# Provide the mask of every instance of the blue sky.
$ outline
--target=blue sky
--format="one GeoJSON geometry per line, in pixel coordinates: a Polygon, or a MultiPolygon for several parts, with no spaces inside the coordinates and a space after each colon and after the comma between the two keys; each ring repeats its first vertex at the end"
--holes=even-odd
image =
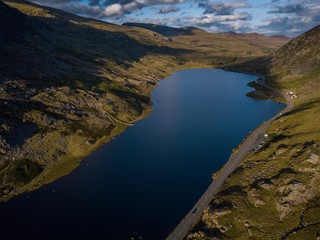
{"type": "Polygon", "coordinates": [[[194,26],[199,27],[211,32],[223,32],[227,31],[244,32],[257,32],[272,35],[282,34],[290,37],[294,37],[312,28],[320,23],[320,0],[234,0],[226,1],[204,0],[197,1],[195,0],[31,0],[32,2],[65,10],[82,16],[94,18],[113,23],[120,24],[127,22],[135,22],[152,23],[176,27],[194,26]]]}

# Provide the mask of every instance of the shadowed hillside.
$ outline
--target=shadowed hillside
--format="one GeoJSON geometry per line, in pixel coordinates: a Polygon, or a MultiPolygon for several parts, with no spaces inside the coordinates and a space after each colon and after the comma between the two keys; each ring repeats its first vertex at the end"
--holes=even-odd
{"type": "Polygon", "coordinates": [[[146,116],[151,109],[150,93],[160,79],[179,69],[195,67],[210,67],[223,66],[227,63],[243,62],[266,54],[272,48],[261,45],[252,44],[246,40],[235,39],[231,36],[221,36],[207,33],[199,29],[187,28],[182,31],[191,31],[193,35],[181,35],[170,39],[156,32],[141,28],[116,25],[73,15],[60,10],[41,6],[21,0],[0,1],[0,55],[0,147],[0,194],[2,201],[14,195],[37,188],[66,174],[79,165],[80,160],[124,130],[134,122],[146,116]]]}
{"type": "Polygon", "coordinates": [[[320,84],[319,58],[320,44],[320,25],[292,40],[269,56],[269,58],[261,60],[228,67],[236,70],[261,72],[265,73],[269,83],[280,88],[284,91],[290,92],[294,103],[294,108],[289,112],[275,121],[268,130],[269,138],[267,143],[261,150],[246,158],[224,184],[220,192],[212,201],[210,205],[205,211],[199,221],[189,234],[187,239],[278,239],[282,240],[289,239],[319,239],[320,219],[319,213],[320,209],[320,117],[320,94],[319,90],[320,84]]]}
{"type": "Polygon", "coordinates": [[[177,55],[190,50],[171,48],[163,36],[154,37],[152,32],[144,30],[136,30],[88,19],[84,19],[61,11],[43,7],[22,1],[8,1],[8,6],[0,2],[0,20],[3,24],[0,29],[1,56],[0,61],[1,98],[0,127],[0,174],[1,180],[0,195],[4,196],[24,191],[26,186],[30,189],[51,181],[67,173],[79,164],[79,160],[123,130],[133,121],[141,117],[151,106],[149,94],[158,79],[164,77],[172,68],[177,55]],[[37,170],[33,173],[29,167],[37,170]],[[166,65],[170,62],[172,67],[166,65]]]}
{"type": "Polygon", "coordinates": [[[24,25],[25,16],[20,13],[20,12],[16,10],[11,8],[0,1],[0,18],[1,22],[0,35],[0,41],[1,46],[8,43],[9,42],[15,42],[19,41],[19,39],[23,38],[23,36],[25,24],[24,25]]]}

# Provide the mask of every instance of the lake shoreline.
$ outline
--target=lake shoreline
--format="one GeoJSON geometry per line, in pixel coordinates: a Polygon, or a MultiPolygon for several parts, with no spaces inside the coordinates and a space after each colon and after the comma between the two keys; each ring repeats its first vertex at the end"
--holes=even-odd
{"type": "MultiPolygon", "coordinates": [[[[260,146],[262,139],[259,137],[266,133],[268,129],[274,120],[278,118],[279,112],[277,112],[276,115],[262,123],[262,124],[249,133],[237,147],[233,149],[230,157],[224,165],[217,172],[213,173],[213,181],[209,186],[204,193],[177,226],[170,234],[165,240],[170,240],[174,239],[181,240],[185,238],[190,230],[196,225],[204,211],[208,206],[216,194],[218,194],[221,188],[224,183],[228,178],[237,168],[242,162],[246,158],[258,150],[252,151],[254,147],[260,146]]],[[[276,92],[280,94],[279,90],[276,90],[264,83],[265,75],[250,74],[259,77],[255,81],[257,84],[267,89],[268,87],[272,91],[276,92]],[[263,83],[259,83],[259,81],[263,81],[263,83]]],[[[289,96],[282,92],[283,97],[287,99],[287,103],[285,108],[283,108],[280,112],[280,116],[285,113],[291,110],[293,106],[292,102],[289,96]]],[[[223,70],[226,71],[231,71],[229,70],[223,70]]]]}
{"type": "MultiPolygon", "coordinates": [[[[58,160],[51,165],[46,168],[41,174],[26,185],[11,192],[7,195],[3,196],[0,201],[7,202],[13,197],[25,192],[29,192],[37,189],[45,185],[49,184],[59,178],[69,174],[71,172],[78,167],[81,161],[96,151],[104,145],[109,143],[114,138],[122,134],[127,128],[126,124],[117,126],[110,134],[103,137],[97,140],[95,144],[91,146],[85,145],[87,151],[83,152],[78,155],[70,154],[72,155],[61,155],[58,160]]],[[[214,68],[210,67],[206,68],[200,67],[194,67],[196,68],[180,69],[180,68],[175,70],[171,73],[168,73],[166,77],[157,79],[157,83],[153,87],[148,89],[146,93],[151,98],[151,93],[158,87],[158,83],[170,76],[174,73],[181,71],[189,70],[206,69],[220,70],[226,71],[245,74],[253,75],[259,77],[264,76],[256,73],[252,73],[244,71],[233,70],[228,68],[214,68]]],[[[143,109],[142,114],[128,124],[133,124],[149,116],[153,109],[153,103],[146,108],[147,109],[143,109]]]]}
{"type": "MultiPolygon", "coordinates": [[[[49,226],[60,230],[56,234],[70,231],[62,226],[64,219],[56,223],[50,221],[57,215],[65,216],[80,229],[92,229],[88,232],[96,232],[102,223],[108,222],[108,230],[102,232],[116,239],[138,232],[146,239],[163,239],[198,198],[210,183],[212,174],[225,165],[231,150],[240,143],[249,131],[280,109],[280,105],[270,101],[257,101],[244,96],[250,88],[245,84],[254,80],[256,76],[229,72],[219,69],[205,69],[191,69],[174,73],[159,84],[152,94],[153,109],[152,114],[137,123],[110,142],[91,154],[82,163],[79,167],[64,177],[35,191],[18,196],[2,206],[3,217],[23,214],[28,216],[36,223],[40,217],[50,222],[49,226]],[[94,216],[97,222],[82,228],[87,211],[94,216]],[[240,122],[229,116],[240,115],[246,113],[240,122]],[[29,208],[32,203],[36,212],[25,213],[29,208]],[[63,207],[54,211],[44,211],[41,209],[56,209],[55,205],[63,207]],[[47,212],[46,216],[32,217],[43,212],[47,212]],[[101,221],[98,216],[109,216],[101,221]],[[130,195],[130,202],[126,201],[130,195]],[[94,203],[94,209],[90,208],[94,203]],[[80,212],[74,215],[74,211],[80,212]]],[[[20,223],[21,229],[29,224],[20,223]]]]}

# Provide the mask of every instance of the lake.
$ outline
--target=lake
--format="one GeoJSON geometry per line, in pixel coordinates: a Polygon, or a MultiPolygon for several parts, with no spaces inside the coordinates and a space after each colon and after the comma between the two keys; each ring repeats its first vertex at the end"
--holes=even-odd
{"type": "Polygon", "coordinates": [[[104,240],[131,239],[164,239],[192,207],[211,182],[211,175],[222,167],[229,157],[233,148],[237,146],[249,132],[284,108],[284,105],[271,101],[255,100],[244,95],[252,89],[245,84],[255,80],[256,76],[214,69],[193,69],[175,72],[169,77],[159,82],[159,86],[152,92],[153,112],[146,118],[136,123],[113,141],[105,145],[84,160],[79,167],[70,174],[50,184],[30,193],[26,193],[14,198],[7,203],[0,204],[0,239],[47,239],[76,239],[104,240]]]}

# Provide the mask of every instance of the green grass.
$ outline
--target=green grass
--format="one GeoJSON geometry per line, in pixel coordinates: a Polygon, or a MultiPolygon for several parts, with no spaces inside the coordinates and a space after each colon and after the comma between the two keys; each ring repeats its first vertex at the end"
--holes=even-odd
{"type": "Polygon", "coordinates": [[[28,159],[20,159],[14,161],[7,172],[7,175],[11,178],[13,182],[19,185],[24,185],[29,183],[43,171],[43,166],[36,162],[28,159]]]}
{"type": "Polygon", "coordinates": [[[261,62],[245,62],[228,67],[239,70],[265,73],[269,83],[285,91],[293,91],[299,97],[294,100],[294,107],[290,112],[273,122],[268,130],[269,140],[263,148],[251,156],[246,158],[224,184],[220,192],[209,207],[210,211],[201,217],[202,228],[195,227],[186,239],[205,239],[217,236],[216,231],[223,232],[223,239],[318,239],[320,226],[320,217],[318,213],[320,202],[320,123],[319,84],[320,74],[314,52],[319,50],[319,42],[313,42],[320,34],[320,27],[317,27],[274,53],[271,60],[262,60],[264,67],[262,67],[261,62]],[[312,163],[308,162],[311,155],[319,156],[319,161],[312,163]],[[242,194],[229,194],[232,188],[241,189],[242,194]],[[232,203],[226,208],[221,207],[224,202],[232,203]],[[197,233],[203,231],[206,233],[200,237],[197,233]],[[304,52],[311,52],[313,55],[305,55],[304,52]],[[221,211],[228,211],[222,216],[221,211]],[[212,235],[210,229],[215,231],[212,235]]]}

